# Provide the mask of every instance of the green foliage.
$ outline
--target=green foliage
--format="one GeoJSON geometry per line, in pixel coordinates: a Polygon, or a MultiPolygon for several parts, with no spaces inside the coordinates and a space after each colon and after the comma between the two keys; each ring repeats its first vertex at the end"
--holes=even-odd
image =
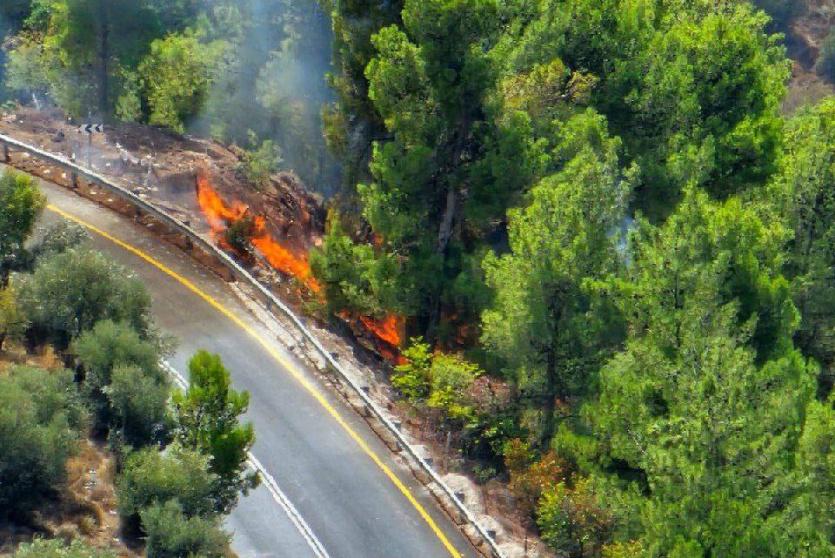
{"type": "Polygon", "coordinates": [[[131,70],[135,69],[152,39],[162,32],[151,0],[56,0],[35,3],[20,44],[10,53],[8,85],[20,93],[47,94],[62,108],[75,117],[88,117],[93,111],[104,117],[110,115],[125,85],[130,85],[131,70]]]}
{"type": "Polygon", "coordinates": [[[99,253],[85,248],[77,248],[39,260],[33,275],[21,278],[19,301],[24,314],[31,323],[33,337],[52,341],[60,349],[66,348],[72,340],[101,320],[110,320],[128,324],[145,338],[151,333],[150,298],[141,282],[122,267],[99,253]]]}
{"type": "Polygon", "coordinates": [[[535,158],[525,118],[496,121],[489,94],[497,79],[486,51],[498,35],[495,2],[456,1],[452,2],[404,2],[403,25],[384,27],[371,38],[376,54],[367,65],[368,95],[389,136],[374,144],[370,166],[371,180],[356,187],[365,216],[387,255],[397,255],[399,265],[391,269],[393,282],[397,284],[396,310],[414,316],[430,341],[436,341],[442,308],[464,320],[477,315],[479,297],[468,297],[456,286],[472,284],[471,273],[478,267],[469,265],[469,257],[481,249],[481,241],[512,200],[516,200],[537,166],[530,158],[535,158]]]}
{"type": "Polygon", "coordinates": [[[126,519],[135,518],[144,510],[151,506],[176,500],[187,517],[211,514],[215,507],[214,491],[217,477],[209,471],[209,457],[201,453],[173,445],[161,453],[154,448],[141,449],[127,456],[122,474],[117,481],[117,491],[119,506],[119,513],[126,519]]]}
{"type": "Polygon", "coordinates": [[[216,518],[190,517],[184,514],[177,500],[172,500],[162,504],[156,504],[141,512],[142,525],[146,535],[146,557],[151,558],[179,558],[187,556],[198,556],[202,558],[225,558],[229,555],[227,550],[231,537],[222,530],[216,518]]]}
{"type": "Polygon", "coordinates": [[[139,366],[121,364],[112,371],[111,383],[106,392],[109,400],[114,423],[124,434],[126,442],[134,446],[142,446],[162,438],[169,426],[167,405],[169,396],[169,387],[167,383],[139,366]]]}
{"type": "Polygon", "coordinates": [[[634,113],[638,139],[648,156],[640,158],[640,165],[646,174],[645,183],[651,186],[656,181],[678,189],[691,180],[698,180],[716,196],[725,196],[751,185],[762,184],[771,172],[780,141],[779,107],[789,74],[784,48],[763,31],[768,18],[741,3],[736,7],[698,19],[684,18],[653,38],[639,63],[644,70],[641,81],[625,100],[634,113]],[[655,151],[649,144],[662,145],[655,151]]]}
{"type": "Polygon", "coordinates": [[[431,370],[433,358],[430,346],[419,339],[412,339],[409,347],[404,350],[402,354],[406,362],[395,367],[394,372],[391,377],[391,383],[396,388],[410,401],[414,403],[424,402],[429,397],[431,381],[431,370]]]}
{"type": "Polygon", "coordinates": [[[20,545],[13,555],[14,558],[115,558],[116,555],[111,551],[98,549],[88,545],[79,539],[75,539],[68,544],[59,539],[50,539],[52,540],[38,538],[31,543],[24,543],[20,545]]]}
{"type": "Polygon", "coordinates": [[[220,69],[219,65],[227,45],[220,41],[203,44],[195,34],[176,35],[172,34],[163,39],[154,40],[150,45],[150,51],[139,66],[138,71],[142,76],[146,99],[150,109],[148,120],[150,124],[168,127],[179,132],[185,132],[185,122],[199,113],[202,108],[210,86],[215,75],[220,69]]]}
{"type": "Polygon", "coordinates": [[[107,320],[101,320],[89,331],[84,332],[72,345],[72,350],[85,371],[85,382],[88,390],[101,391],[111,383],[114,369],[119,366],[137,366],[155,380],[161,381],[166,377],[159,364],[160,354],[157,347],[152,343],[142,339],[138,333],[128,325],[107,320]]]}
{"type": "Polygon", "coordinates": [[[14,367],[0,377],[0,465],[0,517],[15,514],[27,514],[45,498],[56,493],[66,478],[66,461],[75,450],[79,430],[83,427],[84,415],[76,397],[71,373],[65,371],[52,373],[38,369],[14,367]]]}
{"type": "Polygon", "coordinates": [[[563,139],[555,151],[566,163],[561,171],[544,179],[534,187],[527,207],[509,212],[510,253],[502,257],[489,256],[484,262],[488,283],[495,290],[495,303],[483,315],[483,341],[490,352],[506,363],[506,375],[543,406],[542,440],[549,440],[555,429],[554,404],[556,398],[579,393],[591,382],[591,376],[610,345],[619,338],[618,317],[608,303],[589,288],[589,282],[602,279],[617,271],[616,238],[611,233],[623,217],[630,184],[619,174],[617,152],[619,141],[608,137],[604,119],[591,111],[569,120],[562,133],[563,139]]]}
{"type": "Polygon", "coordinates": [[[92,330],[85,332],[73,342],[71,348],[84,372],[83,392],[87,395],[96,411],[99,427],[105,429],[109,427],[122,430],[130,443],[143,445],[152,442],[155,429],[159,426],[164,415],[169,380],[159,366],[160,352],[156,345],[141,338],[139,334],[127,324],[104,320],[97,323],[92,330]],[[121,371],[117,378],[116,370],[121,371]]]}
{"type": "Polygon", "coordinates": [[[590,481],[585,478],[576,482],[573,488],[568,488],[564,482],[560,482],[548,489],[541,499],[537,512],[537,520],[543,540],[552,548],[571,558],[591,558],[598,557],[611,534],[612,526],[612,518],[598,503],[590,481]]]}
{"type": "MultiPolygon", "coordinates": [[[[243,174],[250,183],[260,190],[264,188],[269,184],[271,175],[278,171],[282,162],[280,147],[271,140],[265,140],[254,148],[245,152],[242,163],[243,174]]],[[[251,144],[256,141],[255,137],[251,137],[251,144]]]]}
{"type": "Polygon", "coordinates": [[[51,92],[50,76],[55,74],[55,70],[47,65],[47,61],[44,56],[40,44],[30,38],[23,38],[18,46],[9,52],[5,70],[5,87],[22,95],[26,93],[33,94],[39,99],[51,92]]]}
{"type": "Polygon", "coordinates": [[[780,508],[772,503],[788,497],[783,481],[792,474],[792,453],[797,446],[806,408],[814,393],[815,370],[790,343],[798,320],[786,281],[780,276],[780,248],[783,232],[778,223],[767,228],[750,208],[744,208],[735,198],[721,205],[709,202],[705,194],[688,191],[679,209],[661,229],[642,223],[631,239],[633,261],[619,298],[630,319],[627,346],[600,370],[600,400],[584,411],[604,454],[602,467],[617,462],[621,479],[633,479],[649,495],[641,511],[644,547],[651,553],[666,555],[771,555],[778,536],[771,523],[780,520],[780,508]]]}
{"type": "Polygon", "coordinates": [[[438,354],[432,360],[430,393],[426,403],[429,408],[440,410],[449,422],[458,423],[472,419],[475,412],[468,392],[476,378],[483,373],[478,366],[465,360],[458,355],[438,354]]]}
{"type": "Polygon", "coordinates": [[[248,410],[249,392],[238,392],[231,388],[231,379],[229,373],[224,367],[219,356],[199,350],[189,362],[189,387],[185,393],[179,392],[174,394],[175,415],[177,426],[176,438],[185,447],[200,451],[211,457],[211,470],[217,477],[215,489],[216,506],[219,511],[228,511],[236,504],[239,492],[246,493],[258,484],[258,474],[247,470],[247,451],[252,447],[255,437],[252,423],[240,424],[239,417],[248,410]]]}
{"type": "Polygon", "coordinates": [[[328,221],[328,229],[321,246],[311,251],[310,262],[312,273],[323,287],[328,309],[334,315],[344,312],[351,314],[376,316],[382,314],[387,301],[395,300],[395,287],[389,279],[393,272],[392,267],[394,263],[392,259],[384,257],[376,258],[372,246],[353,242],[344,229],[339,214],[332,214],[328,221]]]}
{"type": "Polygon", "coordinates": [[[835,516],[832,512],[835,507],[835,406],[835,398],[831,397],[825,402],[813,401],[808,407],[803,431],[797,451],[799,465],[796,475],[788,481],[800,494],[788,509],[782,526],[786,535],[783,542],[788,554],[799,556],[822,557],[832,553],[832,542],[835,538],[835,516]]]}
{"type": "Polygon", "coordinates": [[[127,443],[140,447],[164,439],[169,425],[167,407],[170,387],[168,377],[160,367],[161,349],[155,342],[143,340],[137,332],[126,324],[103,320],[73,342],[71,348],[85,374],[83,385],[83,390],[95,410],[99,428],[114,430],[122,435],[127,443]]]}
{"type": "Polygon", "coordinates": [[[329,82],[339,101],[324,108],[324,132],[328,146],[337,156],[342,164],[345,184],[350,190],[359,182],[368,179],[368,160],[373,139],[380,136],[386,129],[368,94],[368,81],[364,72],[375,53],[371,37],[383,28],[400,22],[404,0],[382,3],[372,0],[361,0],[350,2],[341,2],[334,0],[321,0],[322,5],[329,11],[333,29],[333,63],[335,71],[329,75],[329,82]]]}
{"type": "Polygon", "coordinates": [[[0,289],[0,351],[2,351],[4,343],[7,339],[12,339],[16,340],[20,339],[25,331],[26,325],[26,321],[18,306],[16,294],[12,285],[4,289],[0,289]]]}
{"type": "Polygon", "coordinates": [[[34,260],[45,259],[56,254],[62,253],[74,248],[82,247],[88,244],[91,238],[88,232],[81,226],[67,221],[61,220],[38,231],[33,240],[33,244],[29,250],[34,260]]]}
{"type": "MultiPolygon", "coordinates": [[[[799,115],[787,125],[785,152],[779,163],[780,168],[767,191],[763,193],[764,210],[778,215],[792,233],[786,251],[786,272],[792,283],[793,298],[802,318],[796,339],[800,348],[823,366],[822,387],[827,392],[835,379],[832,367],[835,362],[835,281],[830,270],[835,263],[832,250],[835,234],[832,224],[835,217],[835,202],[831,187],[835,177],[835,159],[832,155],[835,144],[835,127],[832,123],[835,116],[835,102],[828,100],[817,107],[799,115]]],[[[767,213],[763,219],[772,218],[767,213]]]]}
{"type": "Polygon", "coordinates": [[[432,354],[429,345],[418,339],[412,339],[411,345],[402,352],[406,362],[397,366],[391,378],[392,383],[411,403],[424,405],[428,408],[439,410],[445,420],[451,424],[465,424],[475,417],[475,408],[469,391],[476,379],[483,373],[478,366],[465,360],[460,356],[440,353],[432,354]]]}
{"type": "Polygon", "coordinates": [[[0,178],[0,242],[0,285],[5,286],[9,272],[23,256],[24,242],[31,234],[35,226],[36,221],[45,204],[45,199],[38,189],[35,181],[31,177],[7,170],[0,178]]]}

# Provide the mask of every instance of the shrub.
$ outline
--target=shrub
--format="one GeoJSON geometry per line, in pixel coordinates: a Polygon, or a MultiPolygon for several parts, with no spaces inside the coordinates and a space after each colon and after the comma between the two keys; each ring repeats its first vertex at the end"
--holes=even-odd
{"type": "Polygon", "coordinates": [[[160,356],[158,349],[153,343],[143,340],[137,332],[127,324],[105,320],[96,324],[93,329],[82,334],[72,345],[72,350],[87,373],[84,381],[100,389],[110,384],[114,368],[118,365],[133,365],[139,367],[148,375],[162,382],[166,377],[159,365],[160,356]]]}
{"type": "Polygon", "coordinates": [[[14,558],[115,558],[116,555],[111,551],[98,549],[92,547],[79,540],[74,540],[68,544],[61,540],[53,540],[37,539],[31,543],[20,545],[14,555],[14,558]]]}
{"type": "Polygon", "coordinates": [[[412,403],[424,402],[430,393],[432,357],[429,345],[421,342],[417,339],[412,339],[410,347],[402,352],[406,362],[397,366],[391,378],[392,385],[396,388],[412,403]]]}
{"type": "Polygon", "coordinates": [[[321,246],[312,250],[310,254],[311,271],[316,279],[323,287],[328,311],[335,315],[344,311],[361,315],[377,315],[382,314],[387,301],[396,301],[394,294],[397,290],[389,278],[393,275],[394,260],[386,257],[375,258],[374,249],[367,244],[354,242],[344,229],[339,214],[331,214],[328,220],[328,229],[321,246]]]}
{"type": "Polygon", "coordinates": [[[209,472],[209,458],[197,452],[174,445],[163,453],[150,448],[137,451],[127,457],[122,475],[117,482],[117,492],[119,504],[119,511],[123,518],[130,520],[135,519],[143,509],[177,499],[185,516],[205,515],[212,512],[214,507],[213,491],[216,484],[216,476],[209,472]]]}
{"type": "Polygon", "coordinates": [[[203,44],[195,34],[172,34],[162,39],[153,40],[150,45],[150,51],[140,64],[138,72],[143,77],[144,94],[150,111],[149,123],[153,125],[164,126],[181,133],[185,131],[185,123],[199,113],[202,109],[214,74],[219,70],[226,45],[222,40],[203,44]]]}
{"type": "Polygon", "coordinates": [[[7,338],[17,339],[21,337],[25,330],[26,321],[19,309],[15,292],[11,286],[4,289],[0,289],[0,352],[3,348],[4,343],[7,338]]]}
{"type": "MultiPolygon", "coordinates": [[[[142,376],[147,379],[141,382],[147,387],[154,385],[167,388],[167,377],[159,366],[160,355],[157,346],[151,342],[141,339],[138,333],[127,324],[105,320],[96,324],[93,329],[82,334],[72,345],[72,349],[85,373],[83,391],[90,399],[96,411],[99,426],[104,427],[110,425],[120,412],[128,411],[123,396],[130,387],[123,376],[117,394],[108,389],[113,379],[113,371],[118,366],[129,366],[139,370],[142,376]],[[120,397],[120,409],[114,409],[113,395],[120,397]]],[[[150,395],[159,398],[159,389],[155,389],[150,395]]],[[[152,399],[146,399],[141,405],[149,405],[152,399]]],[[[121,422],[115,426],[126,424],[121,422]]]]}
{"type": "Polygon", "coordinates": [[[5,286],[9,271],[20,265],[24,250],[24,242],[31,235],[38,217],[45,204],[45,199],[38,189],[36,184],[32,178],[15,172],[7,171],[0,178],[0,246],[0,286],[5,286]]]}
{"type": "Polygon", "coordinates": [[[541,495],[556,483],[564,479],[564,466],[553,451],[548,451],[537,460],[535,454],[528,444],[518,439],[513,439],[506,444],[504,450],[505,464],[510,474],[509,488],[517,500],[518,507],[528,516],[532,516],[541,495]]]}
{"type": "Polygon", "coordinates": [[[229,535],[220,529],[218,518],[190,517],[183,513],[181,506],[175,499],[166,503],[152,506],[141,512],[142,527],[146,534],[146,558],[179,558],[193,556],[203,558],[223,558],[228,556],[229,535]]]}
{"type": "Polygon", "coordinates": [[[433,359],[431,373],[431,393],[427,402],[428,407],[440,410],[448,420],[457,422],[464,421],[473,417],[474,411],[469,393],[473,383],[482,373],[478,366],[469,362],[457,355],[437,354],[433,359]]]}
{"type": "Polygon", "coordinates": [[[76,397],[72,376],[69,372],[50,373],[39,369],[15,367],[6,376],[0,377],[0,516],[29,511],[42,499],[54,493],[66,478],[65,462],[76,449],[77,430],[83,425],[84,415],[76,397]]]}
{"type": "MultiPolygon", "coordinates": [[[[269,184],[271,175],[279,170],[282,161],[281,154],[281,149],[271,140],[265,140],[257,147],[253,149],[245,151],[241,167],[244,175],[247,180],[260,190],[269,184]]],[[[256,146],[256,137],[251,133],[249,141],[256,146]]]]}
{"type": "Polygon", "coordinates": [[[35,234],[34,244],[30,250],[35,260],[48,257],[63,253],[71,249],[86,245],[90,240],[90,236],[85,229],[74,223],[63,221],[59,221],[46,227],[35,234]]]}
{"type": "Polygon", "coordinates": [[[167,419],[167,405],[169,394],[169,386],[136,365],[119,365],[113,371],[111,384],[107,392],[113,416],[114,426],[121,429],[127,442],[134,446],[143,446],[163,439],[168,428],[167,419]]]}
{"type": "Polygon", "coordinates": [[[59,350],[66,349],[79,334],[92,328],[95,323],[107,319],[128,324],[144,337],[150,334],[151,325],[150,310],[150,298],[141,282],[125,269],[97,252],[81,248],[77,248],[41,260],[37,265],[33,274],[22,281],[19,300],[24,313],[31,323],[33,341],[51,340],[59,350]]]}
{"type": "Polygon", "coordinates": [[[540,528],[543,540],[556,551],[572,557],[583,558],[600,556],[602,549],[611,536],[613,525],[611,515],[597,503],[597,499],[587,479],[580,479],[572,491],[562,482],[558,483],[544,493],[539,505],[537,522],[540,528]]]}
{"type": "Polygon", "coordinates": [[[439,410],[447,421],[458,422],[473,418],[475,412],[469,392],[474,382],[482,373],[479,367],[456,355],[432,354],[429,346],[418,339],[412,339],[412,345],[402,353],[407,362],[397,366],[391,380],[393,385],[412,403],[425,403],[428,407],[439,410]]]}

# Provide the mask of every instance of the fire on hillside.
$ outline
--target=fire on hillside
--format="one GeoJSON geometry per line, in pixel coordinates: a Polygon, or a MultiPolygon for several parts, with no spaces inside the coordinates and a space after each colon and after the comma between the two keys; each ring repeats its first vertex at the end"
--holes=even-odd
{"type": "MultiPolygon", "coordinates": [[[[308,260],[307,254],[283,245],[268,232],[265,219],[260,215],[252,215],[248,206],[241,201],[226,202],[212,186],[206,174],[201,172],[197,177],[197,198],[199,206],[211,229],[213,240],[224,249],[234,251],[225,238],[224,234],[228,228],[244,219],[251,219],[252,223],[250,242],[255,251],[262,256],[271,267],[285,275],[295,278],[315,296],[322,296],[322,288],[313,275],[308,260]]],[[[393,363],[402,363],[402,358],[399,352],[405,321],[401,316],[389,315],[382,319],[360,316],[353,320],[343,315],[344,319],[359,325],[377,340],[376,349],[381,356],[393,363]]]]}

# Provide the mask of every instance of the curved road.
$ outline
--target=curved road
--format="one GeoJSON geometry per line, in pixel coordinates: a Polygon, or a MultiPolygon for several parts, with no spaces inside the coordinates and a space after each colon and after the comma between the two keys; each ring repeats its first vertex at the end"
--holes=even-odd
{"type": "MultiPolygon", "coordinates": [[[[224,282],[173,247],[161,241],[133,222],[49,183],[40,182],[51,206],[120,240],[157,261],[222,306],[222,311],[150,262],[98,234],[92,234],[95,246],[135,272],[153,297],[153,310],[160,328],[177,336],[180,345],[169,363],[183,373],[190,356],[201,347],[220,354],[232,375],[235,388],[249,390],[252,400],[247,418],[255,423],[257,439],[253,453],[280,486],[332,558],[425,558],[478,555],[433,499],[406,469],[396,463],[384,444],[342,400],[319,384],[314,375],[278,344],[262,324],[253,318],[224,282]]],[[[226,524],[234,532],[233,547],[242,558],[257,557],[299,558],[316,555],[263,485],[242,500],[226,524]]],[[[53,211],[46,211],[44,221],[61,218],[53,211]]]]}

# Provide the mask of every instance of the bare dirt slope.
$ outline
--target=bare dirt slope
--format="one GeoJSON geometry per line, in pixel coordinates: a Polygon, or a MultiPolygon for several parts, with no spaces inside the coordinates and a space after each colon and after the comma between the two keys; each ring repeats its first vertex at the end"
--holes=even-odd
{"type": "Polygon", "coordinates": [[[226,200],[234,200],[249,206],[254,213],[264,216],[269,233],[294,249],[305,252],[319,238],[324,227],[324,215],[322,199],[308,193],[299,179],[291,173],[279,173],[273,176],[269,184],[259,191],[247,184],[240,174],[241,152],[233,147],[229,148],[212,141],[182,136],[151,127],[134,124],[107,125],[103,134],[79,133],[78,125],[67,121],[59,111],[37,111],[31,108],[22,107],[0,119],[0,132],[90,165],[103,174],[123,179],[125,186],[172,212],[176,216],[191,223],[198,231],[207,232],[209,227],[201,214],[196,195],[197,173],[205,173],[213,188],[226,200]]]}

